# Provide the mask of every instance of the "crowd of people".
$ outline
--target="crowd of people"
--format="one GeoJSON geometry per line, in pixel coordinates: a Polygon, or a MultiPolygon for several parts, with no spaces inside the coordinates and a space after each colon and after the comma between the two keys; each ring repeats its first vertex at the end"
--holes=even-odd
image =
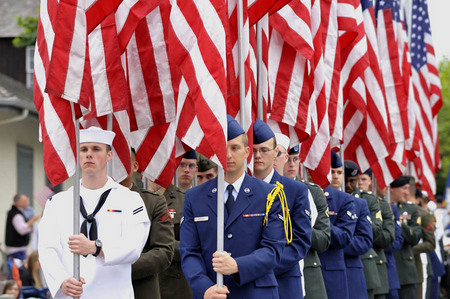
{"type": "Polygon", "coordinates": [[[14,275],[14,264],[11,268],[11,280],[5,283],[3,291],[5,298],[67,298],[71,297],[92,298],[259,298],[444,298],[448,298],[447,252],[450,248],[450,238],[445,231],[448,215],[442,196],[433,202],[420,190],[412,177],[404,176],[395,179],[388,188],[380,189],[373,180],[370,169],[362,173],[356,163],[348,160],[342,161],[337,153],[331,152],[331,184],[321,189],[307,172],[300,174],[300,146],[290,147],[289,137],[272,131],[267,124],[259,120],[253,125],[253,174],[245,172],[250,149],[246,133],[232,117],[228,116],[227,167],[222,191],[218,189],[216,164],[194,151],[187,152],[181,160],[177,173],[177,184],[165,188],[151,181],[143,188],[134,152],[131,148],[131,164],[129,176],[119,183],[107,176],[107,164],[112,158],[111,146],[115,133],[92,127],[80,132],[80,162],[82,177],[80,184],[80,234],[73,235],[73,189],[58,193],[47,201],[42,218],[25,213],[30,201],[25,195],[17,194],[8,215],[6,229],[6,249],[10,260],[24,260],[14,275]],[[220,191],[224,196],[224,251],[217,251],[217,196],[220,191]],[[26,253],[35,221],[39,221],[39,252],[26,253]],[[80,280],[72,276],[73,253],[80,255],[80,280]],[[223,274],[223,286],[217,284],[217,273],[223,274]]]}

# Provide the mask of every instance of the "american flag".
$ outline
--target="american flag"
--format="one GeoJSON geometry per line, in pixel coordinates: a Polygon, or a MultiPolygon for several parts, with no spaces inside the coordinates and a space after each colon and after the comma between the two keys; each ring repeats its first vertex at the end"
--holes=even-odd
{"type": "MultiPolygon", "coordinates": [[[[227,88],[227,67],[226,56],[227,44],[226,29],[228,20],[226,3],[222,1],[198,2],[190,1],[173,1],[170,16],[170,31],[169,36],[170,52],[181,71],[185,84],[185,88],[179,88],[179,97],[189,95],[194,102],[193,106],[186,105],[187,110],[194,108],[194,118],[179,118],[178,127],[184,129],[189,128],[186,132],[178,137],[192,148],[204,153],[198,141],[201,132],[196,130],[197,134],[190,142],[187,134],[191,131],[190,128],[200,128],[205,140],[214,151],[218,159],[219,164],[226,168],[226,110],[227,88]]],[[[179,101],[178,105],[182,106],[179,101]]]]}
{"type": "Polygon", "coordinates": [[[411,33],[411,38],[410,42],[411,50],[412,80],[414,89],[415,101],[415,112],[417,129],[419,134],[414,137],[418,138],[420,149],[420,156],[414,160],[416,178],[422,183],[422,189],[431,194],[435,194],[436,189],[435,172],[439,164],[436,158],[437,137],[436,122],[437,113],[442,105],[441,87],[434,50],[432,42],[427,3],[425,0],[414,0],[412,3],[412,15],[410,27],[411,33]]]}
{"type": "MultiPolygon", "coordinates": [[[[364,79],[366,91],[367,110],[366,119],[366,132],[361,143],[357,146],[354,157],[356,161],[359,165],[362,172],[378,161],[384,159],[388,154],[390,145],[388,135],[388,120],[384,84],[379,62],[379,49],[377,39],[375,24],[375,18],[372,0],[361,0],[361,5],[363,10],[364,26],[368,50],[367,55],[369,59],[369,67],[364,70],[364,79]]],[[[374,172],[377,177],[382,176],[382,173],[374,172]]],[[[359,110],[354,112],[356,115],[361,113],[359,110]]],[[[345,159],[349,158],[346,150],[345,159]]]]}
{"type": "Polygon", "coordinates": [[[56,0],[41,1],[39,20],[37,30],[36,50],[34,60],[35,67],[34,76],[34,103],[39,114],[40,130],[40,140],[43,144],[43,160],[47,176],[52,185],[58,185],[74,174],[76,167],[76,159],[75,128],[73,116],[75,115],[75,106],[63,99],[51,94],[45,93],[46,79],[48,74],[50,61],[55,35],[55,27],[58,4],[56,0]]]}

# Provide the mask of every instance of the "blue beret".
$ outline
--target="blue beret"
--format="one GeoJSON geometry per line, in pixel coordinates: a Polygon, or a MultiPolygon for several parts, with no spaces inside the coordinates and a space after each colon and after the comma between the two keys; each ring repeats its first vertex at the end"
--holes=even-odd
{"type": "Polygon", "coordinates": [[[195,150],[191,150],[187,152],[183,155],[183,158],[188,159],[197,159],[196,151],[195,150]]]}
{"type": "Polygon", "coordinates": [[[343,166],[340,158],[337,154],[337,153],[332,150],[331,151],[331,168],[338,168],[343,166]]]}
{"type": "Polygon", "coordinates": [[[299,145],[297,145],[293,147],[289,150],[288,154],[290,155],[294,155],[299,154],[299,145]]]}
{"type": "Polygon", "coordinates": [[[368,174],[366,175],[372,176],[373,173],[371,169],[370,168],[366,170],[363,174],[368,174]]]}
{"type": "Polygon", "coordinates": [[[239,124],[234,118],[229,115],[227,115],[227,119],[228,125],[227,133],[228,137],[227,136],[227,141],[231,140],[245,133],[245,132],[239,124]]]}
{"type": "Polygon", "coordinates": [[[399,177],[392,182],[390,184],[391,187],[395,188],[405,186],[405,185],[410,183],[411,176],[405,176],[403,175],[399,177]]]}
{"type": "Polygon", "coordinates": [[[256,120],[254,124],[253,125],[253,144],[260,144],[276,136],[274,134],[273,132],[270,128],[264,121],[260,120],[256,120]]]}
{"type": "Polygon", "coordinates": [[[358,165],[354,162],[349,160],[347,160],[345,161],[344,162],[345,176],[346,178],[351,177],[356,177],[359,173],[359,169],[358,165]]]}

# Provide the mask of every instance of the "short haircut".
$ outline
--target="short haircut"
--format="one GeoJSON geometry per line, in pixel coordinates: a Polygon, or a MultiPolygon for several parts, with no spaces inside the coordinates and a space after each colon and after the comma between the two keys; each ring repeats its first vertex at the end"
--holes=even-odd
{"type": "Polygon", "coordinates": [[[409,185],[409,191],[411,196],[415,196],[416,192],[415,180],[414,177],[411,176],[410,178],[409,185]]]}
{"type": "Polygon", "coordinates": [[[112,151],[112,147],[109,145],[105,144],[106,146],[107,152],[112,151]]]}
{"type": "Polygon", "coordinates": [[[247,134],[243,133],[245,134],[241,134],[242,137],[241,137],[245,147],[249,146],[248,145],[248,138],[247,134]]]}
{"type": "Polygon", "coordinates": [[[275,136],[271,138],[273,141],[273,145],[274,143],[273,149],[276,149],[277,147],[277,142],[275,136]]]}
{"type": "Polygon", "coordinates": [[[14,204],[18,203],[21,199],[24,194],[19,193],[17,194],[13,197],[13,200],[14,204]]]}

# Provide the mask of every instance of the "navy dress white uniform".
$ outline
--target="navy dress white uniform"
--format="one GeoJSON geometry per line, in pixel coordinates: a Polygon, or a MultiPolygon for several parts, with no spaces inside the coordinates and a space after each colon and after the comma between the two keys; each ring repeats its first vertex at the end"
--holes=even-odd
{"type": "Polygon", "coordinates": [[[363,199],[354,197],[355,212],[354,216],[357,221],[355,230],[351,242],[344,249],[344,256],[345,258],[348,289],[352,291],[350,297],[355,298],[368,298],[365,277],[362,262],[360,256],[367,252],[372,248],[373,242],[373,234],[370,213],[367,202],[363,199]]]}
{"type": "MultiPolygon", "coordinates": [[[[304,184],[281,175],[270,166],[267,170],[272,170],[268,176],[263,180],[275,186],[277,182],[281,183],[287,200],[292,226],[292,241],[284,248],[281,260],[274,271],[278,282],[278,289],[280,298],[303,298],[301,279],[301,273],[299,265],[299,261],[304,259],[311,245],[311,213],[308,195],[308,189],[304,184]]],[[[261,120],[257,120],[253,126],[254,145],[261,144],[271,139],[275,140],[275,135],[268,125],[261,120]]]]}
{"type": "MultiPolygon", "coordinates": [[[[146,242],[149,233],[150,223],[142,200],[138,193],[131,191],[108,178],[107,182],[103,188],[93,191],[81,186],[80,193],[85,203],[87,213],[92,212],[101,194],[111,188],[110,192],[105,203],[96,215],[98,237],[103,244],[104,259],[90,255],[80,258],[80,276],[85,278],[86,283],[83,287],[83,293],[82,298],[134,298],[131,280],[131,266],[139,257],[146,242]]],[[[73,255],[70,251],[67,242],[69,236],[73,235],[73,191],[71,187],[66,191],[56,194],[52,199],[47,201],[42,219],[39,225],[39,257],[47,284],[54,298],[70,298],[62,293],[60,286],[64,279],[72,276],[73,255]]],[[[80,213],[80,224],[85,220],[80,213]]]]}
{"type": "MultiPolygon", "coordinates": [[[[266,213],[267,195],[272,191],[273,186],[258,179],[251,177],[244,172],[242,167],[242,176],[234,178],[232,193],[235,200],[229,216],[226,208],[224,218],[224,250],[229,253],[237,264],[238,272],[231,275],[224,275],[224,285],[228,287],[229,293],[226,298],[249,299],[278,298],[277,282],[273,270],[280,261],[286,241],[283,229],[283,220],[279,217],[282,213],[279,199],[275,198],[264,226],[263,224],[266,213]]],[[[212,265],[212,257],[217,248],[217,193],[222,191],[227,201],[233,199],[228,197],[228,183],[224,181],[224,189],[217,190],[217,178],[216,178],[186,191],[180,231],[180,251],[183,271],[193,291],[193,298],[202,298],[207,290],[216,284],[216,274],[212,265]]],[[[245,133],[233,118],[228,115],[228,142],[234,142],[235,138],[245,133]]],[[[242,155],[239,154],[234,162],[241,164],[242,155]]],[[[234,172],[238,174],[241,170],[237,167],[234,172]]]]}
{"type": "Polygon", "coordinates": [[[328,298],[335,298],[339,299],[352,298],[347,286],[347,282],[346,269],[344,257],[344,248],[350,244],[356,225],[356,220],[353,216],[354,212],[353,196],[337,190],[330,186],[324,188],[324,193],[326,197],[329,210],[330,220],[331,242],[328,250],[318,255],[322,265],[322,272],[327,292],[328,298]]]}

